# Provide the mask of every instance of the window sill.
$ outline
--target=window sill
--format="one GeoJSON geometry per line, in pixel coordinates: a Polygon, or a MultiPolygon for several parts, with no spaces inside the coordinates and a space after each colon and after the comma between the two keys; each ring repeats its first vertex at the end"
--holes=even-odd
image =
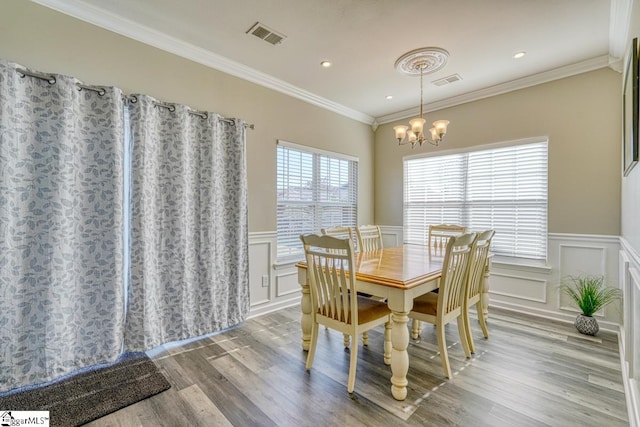
{"type": "Polygon", "coordinates": [[[280,270],[293,268],[298,262],[302,262],[304,261],[304,257],[296,257],[294,258],[286,258],[281,260],[277,260],[273,265],[273,269],[276,270],[280,270]]]}
{"type": "Polygon", "coordinates": [[[544,274],[550,274],[553,268],[547,264],[546,261],[540,260],[530,260],[519,258],[503,256],[494,256],[491,262],[492,266],[507,269],[523,271],[527,271],[544,274]]]}

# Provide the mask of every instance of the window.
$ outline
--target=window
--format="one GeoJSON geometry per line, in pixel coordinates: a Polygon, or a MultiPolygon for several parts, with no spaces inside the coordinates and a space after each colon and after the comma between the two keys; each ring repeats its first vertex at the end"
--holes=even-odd
{"type": "Polygon", "coordinates": [[[546,260],[547,244],[547,198],[548,166],[547,141],[538,139],[534,142],[529,140],[507,146],[503,145],[488,149],[445,155],[404,158],[404,223],[406,243],[427,244],[428,224],[462,224],[474,232],[492,228],[496,231],[491,250],[497,255],[546,260]]]}
{"type": "Polygon", "coordinates": [[[278,140],[277,155],[277,257],[279,261],[290,259],[301,259],[304,254],[299,234],[319,233],[322,228],[340,225],[355,227],[357,222],[357,192],[358,160],[352,157],[323,151],[278,140]]]}

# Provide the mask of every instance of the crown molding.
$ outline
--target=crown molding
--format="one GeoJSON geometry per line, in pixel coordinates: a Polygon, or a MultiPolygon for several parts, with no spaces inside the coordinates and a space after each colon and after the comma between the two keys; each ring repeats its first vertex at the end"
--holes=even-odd
{"type": "Polygon", "coordinates": [[[610,16],[609,45],[609,55],[613,58],[618,59],[622,59],[625,55],[630,24],[633,0],[611,0],[610,16]]]}
{"type": "MultiPolygon", "coordinates": [[[[418,107],[375,118],[361,112],[321,97],[303,89],[207,50],[185,42],[102,9],[78,0],[30,0],[33,2],[132,39],[177,55],[225,73],[276,91],[352,119],[372,126],[373,131],[380,125],[418,115],[418,107]]],[[[612,0],[611,7],[610,54],[555,69],[490,87],[448,98],[425,105],[425,112],[431,112],[533,86],[543,83],[610,66],[614,69],[620,68],[620,58],[624,56],[629,28],[630,10],[634,0],[612,0]]]]}
{"type": "Polygon", "coordinates": [[[374,122],[374,118],[361,112],[321,97],[291,84],[204,49],[170,36],[151,28],[139,24],[100,8],[75,0],[31,0],[33,2],[140,42],[166,51],[228,74],[273,90],[366,124],[370,125],[374,122]]]}
{"type": "MultiPolygon", "coordinates": [[[[595,70],[609,66],[610,60],[609,55],[604,55],[587,60],[511,81],[486,88],[470,92],[431,103],[425,104],[423,109],[425,113],[436,111],[474,101],[537,85],[548,82],[595,70]]],[[[419,113],[419,106],[411,109],[405,110],[376,118],[376,122],[380,125],[411,117],[416,117],[419,113]]]]}

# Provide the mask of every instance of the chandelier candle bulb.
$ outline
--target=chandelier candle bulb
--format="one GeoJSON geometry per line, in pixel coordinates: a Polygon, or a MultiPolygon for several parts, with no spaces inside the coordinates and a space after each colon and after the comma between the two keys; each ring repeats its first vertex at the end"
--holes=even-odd
{"type": "Polygon", "coordinates": [[[393,128],[395,132],[395,136],[398,140],[399,142],[405,138],[408,127],[409,126],[402,125],[398,125],[393,128]]]}
{"type": "Polygon", "coordinates": [[[444,135],[447,131],[447,127],[450,122],[447,120],[440,120],[433,122],[433,125],[437,131],[439,135],[444,135]]]}
{"type": "Polygon", "coordinates": [[[411,120],[410,121],[411,129],[416,135],[420,135],[421,134],[423,130],[424,124],[426,120],[422,118],[415,118],[411,120]]]}

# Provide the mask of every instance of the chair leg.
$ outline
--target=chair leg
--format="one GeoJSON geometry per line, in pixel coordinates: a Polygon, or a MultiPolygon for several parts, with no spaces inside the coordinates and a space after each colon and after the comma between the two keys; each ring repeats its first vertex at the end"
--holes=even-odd
{"type": "Polygon", "coordinates": [[[468,307],[463,307],[462,313],[463,317],[464,326],[465,328],[468,346],[471,353],[475,353],[475,347],[473,339],[471,327],[468,307]]]}
{"type": "Polygon", "coordinates": [[[343,334],[343,343],[345,348],[349,347],[350,343],[350,336],[347,334],[343,334]]]}
{"type": "Polygon", "coordinates": [[[479,322],[485,338],[489,338],[489,334],[486,322],[486,318],[481,302],[479,301],[476,305],[476,309],[478,313],[478,316],[479,322]]]}
{"type": "Polygon", "coordinates": [[[319,324],[315,323],[312,324],[312,328],[310,340],[310,346],[308,352],[306,364],[306,369],[309,370],[313,363],[317,343],[319,324]]]}
{"type": "Polygon", "coordinates": [[[366,331],[362,333],[362,338],[363,344],[364,346],[368,346],[369,342],[368,331],[366,331]]]}
{"type": "Polygon", "coordinates": [[[392,347],[391,336],[392,325],[391,321],[385,322],[384,341],[384,363],[389,366],[391,362],[390,358],[391,356],[392,347]]]}
{"type": "Polygon", "coordinates": [[[421,321],[416,319],[412,319],[412,338],[417,340],[420,336],[421,328],[421,321]]]}
{"type": "Polygon", "coordinates": [[[437,333],[437,339],[439,348],[441,355],[441,360],[443,369],[446,377],[450,379],[452,378],[452,375],[449,362],[446,342],[445,335],[444,325],[439,324],[436,325],[437,333]]]}
{"type": "Polygon", "coordinates": [[[351,393],[353,392],[355,385],[356,371],[357,363],[358,349],[357,340],[354,335],[354,344],[351,349],[350,356],[350,362],[348,382],[348,392],[351,393]]]}
{"type": "Polygon", "coordinates": [[[471,352],[469,343],[468,339],[468,335],[463,312],[457,317],[456,321],[461,344],[467,358],[471,358],[471,352]]]}

